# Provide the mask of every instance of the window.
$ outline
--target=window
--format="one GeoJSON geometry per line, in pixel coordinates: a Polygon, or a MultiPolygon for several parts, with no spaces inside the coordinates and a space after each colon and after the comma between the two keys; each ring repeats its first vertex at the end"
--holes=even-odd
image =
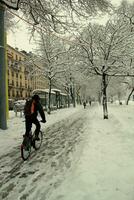
{"type": "Polygon", "coordinates": [[[12,70],[12,77],[14,77],[14,72],[12,70]]]}
{"type": "Polygon", "coordinates": [[[10,90],[8,90],[8,95],[10,98],[10,90]]]}
{"type": "Polygon", "coordinates": [[[16,97],[19,97],[19,92],[17,90],[16,97]]]}
{"type": "Polygon", "coordinates": [[[14,80],[12,80],[12,84],[14,87],[14,80]]]}
{"type": "Polygon", "coordinates": [[[16,78],[18,78],[18,73],[16,73],[16,78]]]}
{"type": "Polygon", "coordinates": [[[14,90],[12,90],[12,95],[14,98],[15,95],[14,90]]]}

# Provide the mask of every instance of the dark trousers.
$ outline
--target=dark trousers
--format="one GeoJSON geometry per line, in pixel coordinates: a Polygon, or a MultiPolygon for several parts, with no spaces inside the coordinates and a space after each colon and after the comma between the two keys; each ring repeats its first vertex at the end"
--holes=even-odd
{"type": "Polygon", "coordinates": [[[30,130],[31,132],[32,124],[35,124],[36,128],[35,131],[35,135],[39,136],[38,135],[40,130],[40,126],[41,127],[39,122],[37,118],[35,118],[25,117],[25,121],[26,133],[25,133],[28,137],[29,135],[30,130]]]}

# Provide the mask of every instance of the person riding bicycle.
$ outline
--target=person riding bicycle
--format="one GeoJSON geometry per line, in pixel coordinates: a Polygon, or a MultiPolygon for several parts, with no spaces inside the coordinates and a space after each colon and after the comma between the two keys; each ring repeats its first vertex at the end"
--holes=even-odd
{"type": "Polygon", "coordinates": [[[31,100],[26,101],[24,108],[25,122],[25,126],[26,130],[25,135],[29,137],[29,134],[31,130],[32,126],[32,124],[35,124],[36,127],[35,132],[35,138],[36,140],[40,140],[38,136],[40,131],[41,126],[40,125],[39,120],[37,118],[38,112],[39,112],[42,119],[41,122],[45,123],[46,121],[46,119],[44,111],[42,106],[40,102],[40,97],[38,95],[34,95],[31,100]]]}

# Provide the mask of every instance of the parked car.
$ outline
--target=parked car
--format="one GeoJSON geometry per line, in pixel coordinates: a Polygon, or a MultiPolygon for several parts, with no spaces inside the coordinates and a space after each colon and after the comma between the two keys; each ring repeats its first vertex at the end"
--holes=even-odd
{"type": "Polygon", "coordinates": [[[26,100],[18,100],[14,102],[14,107],[13,108],[15,112],[18,111],[23,111],[24,110],[24,106],[26,102],[26,100]]]}

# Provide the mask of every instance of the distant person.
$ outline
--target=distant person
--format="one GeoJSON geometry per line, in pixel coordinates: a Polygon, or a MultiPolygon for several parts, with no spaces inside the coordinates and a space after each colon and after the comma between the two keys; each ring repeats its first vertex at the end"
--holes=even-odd
{"type": "Polygon", "coordinates": [[[32,126],[32,124],[35,124],[36,127],[35,132],[35,138],[36,140],[40,140],[38,136],[40,131],[41,126],[40,125],[39,121],[37,117],[38,113],[39,112],[42,119],[41,122],[45,123],[46,121],[45,114],[42,106],[40,102],[40,97],[38,95],[34,95],[32,98],[32,99],[26,101],[26,103],[24,107],[25,122],[26,130],[25,135],[29,137],[29,133],[30,133],[32,126]]]}
{"type": "Polygon", "coordinates": [[[90,99],[89,101],[90,107],[92,102],[90,99]]]}
{"type": "Polygon", "coordinates": [[[86,102],[84,100],[83,104],[85,110],[86,107],[86,102]]]}

